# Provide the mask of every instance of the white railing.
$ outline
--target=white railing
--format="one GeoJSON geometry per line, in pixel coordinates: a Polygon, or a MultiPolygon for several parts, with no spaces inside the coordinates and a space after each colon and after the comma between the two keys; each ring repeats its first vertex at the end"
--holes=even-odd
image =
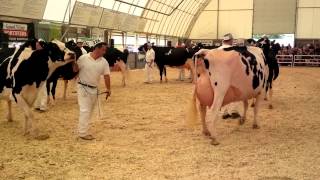
{"type": "Polygon", "coordinates": [[[294,57],[293,64],[294,66],[298,65],[311,66],[319,66],[320,64],[320,55],[295,55],[294,57]]]}
{"type": "Polygon", "coordinates": [[[284,55],[277,55],[276,57],[280,65],[284,65],[293,67],[296,66],[320,66],[320,55],[284,55]]]}
{"type": "Polygon", "coordinates": [[[290,66],[294,66],[293,61],[294,63],[294,56],[292,55],[277,55],[276,57],[278,61],[279,64],[282,65],[290,66]]]}

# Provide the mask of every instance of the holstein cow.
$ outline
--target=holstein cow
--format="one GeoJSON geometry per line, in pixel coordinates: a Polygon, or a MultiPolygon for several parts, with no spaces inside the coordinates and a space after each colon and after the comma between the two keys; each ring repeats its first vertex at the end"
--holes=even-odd
{"type": "MultiPolygon", "coordinates": [[[[68,80],[70,80],[74,79],[77,75],[78,74],[74,72],[72,67],[72,62],[67,64],[56,69],[56,70],[48,80],[47,82],[47,86],[48,100],[51,92],[53,99],[55,100],[56,87],[58,79],[61,78],[64,80],[64,86],[63,99],[66,99],[66,94],[68,84],[68,80]],[[51,89],[50,87],[50,83],[53,83],[51,89]]],[[[115,48],[111,47],[109,47],[104,57],[106,58],[112,71],[120,71],[122,74],[122,85],[125,86],[126,84],[126,80],[128,76],[128,73],[126,65],[128,54],[128,52],[122,52],[115,48]]],[[[65,42],[65,47],[75,52],[76,54],[76,59],[78,59],[82,54],[82,52],[80,48],[74,42],[74,41],[70,41],[66,43],[65,42]]],[[[84,46],[88,53],[92,51],[92,48],[90,48],[86,46],[84,46]]]]}
{"type": "Polygon", "coordinates": [[[211,144],[218,145],[216,129],[215,125],[218,114],[221,107],[229,103],[237,101],[243,101],[244,105],[244,113],[242,118],[240,118],[240,125],[245,122],[248,105],[248,99],[256,98],[256,105],[254,108],[254,115],[253,128],[258,130],[259,126],[257,116],[260,103],[270,86],[269,68],[265,58],[261,49],[254,47],[232,47],[221,50],[216,49],[210,50],[201,50],[195,55],[199,58],[196,61],[196,70],[199,77],[197,78],[193,95],[192,108],[189,112],[189,121],[195,121],[197,109],[195,103],[197,98],[200,103],[199,109],[203,128],[203,133],[207,136],[211,136],[212,141],[211,144]],[[211,132],[208,130],[205,119],[206,116],[207,106],[213,114],[213,126],[211,132]]]}
{"type": "Polygon", "coordinates": [[[164,73],[166,83],[167,81],[166,66],[173,67],[184,67],[189,68],[192,74],[192,81],[194,80],[195,74],[194,63],[192,59],[192,55],[193,56],[195,52],[191,48],[177,47],[179,48],[163,47],[153,47],[153,48],[155,52],[155,62],[157,65],[159,69],[160,73],[160,82],[162,82],[162,77],[164,73]]]}
{"type": "MultiPolygon", "coordinates": [[[[279,65],[276,56],[278,53],[279,49],[278,45],[273,43],[272,46],[272,47],[267,53],[266,59],[269,69],[269,79],[268,79],[270,83],[269,91],[265,94],[265,98],[264,99],[269,101],[269,109],[273,109],[272,101],[273,91],[273,81],[275,81],[279,75],[279,65]]],[[[254,103],[254,99],[250,107],[254,107],[255,101],[254,103]]],[[[263,45],[262,48],[263,50],[263,45]]]]}
{"type": "MultiPolygon", "coordinates": [[[[62,78],[64,81],[64,88],[63,99],[66,99],[66,94],[68,81],[74,79],[77,75],[77,73],[73,72],[72,65],[72,63],[69,63],[65,65],[57,68],[48,79],[46,84],[47,88],[48,100],[50,100],[50,91],[53,99],[54,100],[55,100],[55,96],[57,83],[59,78],[62,78]],[[51,84],[52,82],[52,86],[50,86],[51,84]]],[[[76,60],[82,55],[82,51],[81,50],[74,41],[70,41],[66,43],[65,44],[56,40],[53,41],[56,42],[74,52],[76,56],[76,60]]]]}
{"type": "Polygon", "coordinates": [[[64,65],[69,62],[74,60],[74,53],[64,47],[51,42],[42,45],[44,45],[43,49],[34,51],[23,46],[19,49],[16,49],[12,54],[0,60],[0,99],[7,101],[9,110],[7,117],[8,121],[12,121],[11,101],[15,101],[23,111],[25,116],[24,131],[25,135],[30,133],[37,139],[45,139],[49,137],[47,134],[40,135],[37,125],[38,124],[37,119],[34,119],[31,107],[36,99],[40,89],[45,83],[47,79],[57,67],[64,65]]]}

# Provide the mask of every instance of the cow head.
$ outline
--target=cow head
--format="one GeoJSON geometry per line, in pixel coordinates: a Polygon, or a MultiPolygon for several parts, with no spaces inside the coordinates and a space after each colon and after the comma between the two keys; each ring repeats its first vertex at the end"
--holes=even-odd
{"type": "Polygon", "coordinates": [[[63,42],[56,40],[54,40],[50,42],[57,45],[54,48],[57,50],[56,48],[57,47],[60,49],[60,51],[64,52],[64,56],[63,56],[62,60],[68,61],[72,61],[75,60],[75,52],[74,52],[67,48],[63,42]]]}
{"type": "Polygon", "coordinates": [[[65,47],[74,52],[76,56],[76,60],[77,59],[82,55],[82,51],[81,50],[73,40],[69,41],[65,43],[65,47]]]}

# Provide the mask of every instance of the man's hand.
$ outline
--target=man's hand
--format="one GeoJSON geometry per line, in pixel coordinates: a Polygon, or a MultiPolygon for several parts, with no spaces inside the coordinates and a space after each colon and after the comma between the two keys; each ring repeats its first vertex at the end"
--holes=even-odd
{"type": "Polygon", "coordinates": [[[111,97],[111,92],[112,91],[108,90],[106,92],[106,101],[110,95],[111,97]]]}

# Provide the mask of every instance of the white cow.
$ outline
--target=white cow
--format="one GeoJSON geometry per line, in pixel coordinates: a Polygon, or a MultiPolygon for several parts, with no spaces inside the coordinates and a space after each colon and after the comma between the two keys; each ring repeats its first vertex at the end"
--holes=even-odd
{"type": "Polygon", "coordinates": [[[13,54],[6,58],[0,60],[0,100],[5,100],[8,104],[8,115],[7,117],[8,121],[12,121],[12,117],[11,102],[14,100],[23,111],[25,116],[24,131],[25,135],[30,133],[37,139],[47,139],[49,136],[45,134],[40,135],[37,125],[37,121],[33,117],[32,106],[37,97],[40,88],[45,84],[46,80],[56,68],[61,66],[71,61],[74,61],[75,56],[73,52],[58,44],[50,42],[44,45],[43,49],[34,51],[30,51],[30,49],[23,47],[18,50],[15,50],[13,54]]]}
{"type": "MultiPolygon", "coordinates": [[[[194,109],[190,109],[189,112],[197,112],[195,103],[197,98],[200,103],[200,112],[203,128],[203,133],[208,136],[211,136],[212,141],[211,144],[218,145],[216,130],[216,120],[221,107],[231,102],[242,101],[244,102],[244,113],[242,118],[240,118],[240,124],[243,124],[246,118],[246,114],[248,107],[248,99],[256,98],[256,105],[254,108],[254,115],[253,128],[258,130],[259,126],[257,116],[260,103],[271,84],[268,82],[269,70],[266,60],[261,49],[254,47],[231,47],[220,50],[216,49],[210,50],[201,50],[195,55],[199,58],[196,59],[196,69],[198,76],[194,91],[192,104],[194,109]],[[206,116],[207,106],[213,114],[213,125],[211,133],[208,129],[205,120],[206,116]]],[[[196,114],[192,113],[189,116],[189,121],[194,121],[196,118],[196,114]]]]}

